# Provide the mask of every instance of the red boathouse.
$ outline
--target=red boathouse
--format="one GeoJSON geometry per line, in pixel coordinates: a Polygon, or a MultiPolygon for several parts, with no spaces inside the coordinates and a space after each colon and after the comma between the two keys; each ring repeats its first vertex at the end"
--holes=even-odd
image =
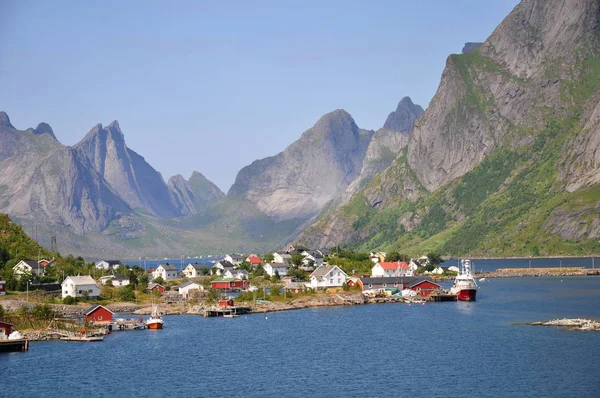
{"type": "Polygon", "coordinates": [[[248,281],[239,279],[231,278],[219,278],[221,279],[216,279],[211,282],[211,287],[216,289],[229,290],[241,290],[247,288],[249,285],[248,281]]]}
{"type": "Polygon", "coordinates": [[[441,286],[434,282],[427,280],[422,280],[408,287],[410,289],[416,292],[419,296],[423,297],[427,297],[437,290],[441,290],[441,286]]]}
{"type": "Polygon", "coordinates": [[[109,323],[113,321],[113,312],[101,305],[95,305],[87,310],[84,314],[84,322],[89,323],[109,323]]]}

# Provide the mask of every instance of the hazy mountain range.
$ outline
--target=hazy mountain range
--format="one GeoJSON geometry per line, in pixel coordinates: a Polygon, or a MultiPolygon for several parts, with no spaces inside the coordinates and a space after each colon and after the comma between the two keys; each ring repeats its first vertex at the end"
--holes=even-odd
{"type": "Polygon", "coordinates": [[[519,4],[484,43],[467,43],[460,54],[449,55],[437,92],[425,111],[405,96],[377,132],[359,128],[346,110],[336,110],[325,115],[282,152],[241,168],[227,196],[197,171],[187,180],[178,174],[166,181],[144,158],[126,146],[119,124],[97,125],[78,143],[70,148],[57,141],[51,128],[43,122],[34,129],[16,130],[5,113],[0,113],[0,209],[28,227],[37,224],[43,237],[57,236],[59,250],[95,257],[166,256],[224,251],[259,251],[277,248],[291,239],[314,247],[349,245],[366,249],[384,248],[416,253],[425,250],[439,250],[447,254],[491,254],[584,253],[599,250],[600,222],[600,7],[598,1],[552,1],[526,0],[519,4]]]}

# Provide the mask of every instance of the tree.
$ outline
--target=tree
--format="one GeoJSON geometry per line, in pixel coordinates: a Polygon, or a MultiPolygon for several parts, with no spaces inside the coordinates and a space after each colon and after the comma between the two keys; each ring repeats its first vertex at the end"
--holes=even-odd
{"type": "Polygon", "coordinates": [[[138,283],[137,288],[139,291],[143,291],[147,289],[149,278],[148,274],[143,273],[138,279],[138,283]]]}
{"type": "Polygon", "coordinates": [[[4,319],[5,315],[5,311],[4,307],[0,304],[0,320],[4,319]]]}
{"type": "Polygon", "coordinates": [[[127,302],[135,301],[136,297],[132,285],[128,285],[117,289],[117,291],[116,296],[122,301],[129,301],[127,302]]]}
{"type": "Polygon", "coordinates": [[[218,301],[222,296],[222,294],[220,290],[214,288],[210,288],[207,293],[206,297],[208,302],[212,302],[213,303],[218,301]]]}
{"type": "Polygon", "coordinates": [[[404,254],[402,254],[398,252],[391,252],[386,255],[386,261],[392,262],[401,261],[407,262],[410,261],[410,257],[404,254]]]}
{"type": "Polygon", "coordinates": [[[294,266],[299,266],[303,265],[304,256],[303,256],[300,254],[294,254],[293,256],[292,254],[291,260],[292,264],[296,265],[294,266]]]}
{"type": "Polygon", "coordinates": [[[272,254],[273,253],[263,254],[262,259],[263,263],[269,263],[273,262],[274,258],[274,255],[272,254]]]}
{"type": "Polygon", "coordinates": [[[162,285],[164,285],[165,281],[164,280],[161,276],[158,277],[153,279],[152,282],[155,283],[162,285]]]}
{"type": "Polygon", "coordinates": [[[89,292],[87,290],[83,290],[82,295],[81,293],[81,297],[82,301],[88,301],[89,299],[89,292]]]}
{"type": "Polygon", "coordinates": [[[207,267],[203,267],[201,270],[202,275],[206,275],[205,276],[210,274],[211,273],[211,269],[207,267]]]}
{"type": "Polygon", "coordinates": [[[444,261],[439,253],[433,252],[427,254],[427,257],[430,264],[436,266],[444,262],[444,261]]]}
{"type": "Polygon", "coordinates": [[[274,274],[272,279],[273,281],[277,281],[281,280],[281,278],[278,270],[276,270],[274,274]]]}
{"type": "Polygon", "coordinates": [[[250,262],[245,260],[242,263],[237,266],[237,269],[241,269],[251,272],[254,268],[250,262]]]}
{"type": "Polygon", "coordinates": [[[76,304],[76,302],[77,302],[75,298],[69,295],[68,295],[64,298],[63,299],[63,304],[70,305],[76,304]]]}

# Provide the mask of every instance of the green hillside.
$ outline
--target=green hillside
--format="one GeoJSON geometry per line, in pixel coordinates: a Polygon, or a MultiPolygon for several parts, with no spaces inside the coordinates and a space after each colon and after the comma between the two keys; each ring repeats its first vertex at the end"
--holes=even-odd
{"type": "MultiPolygon", "coordinates": [[[[379,209],[366,196],[385,187],[381,180],[395,173],[399,182],[409,177],[414,183],[417,179],[405,172],[402,176],[397,171],[405,162],[404,155],[397,160],[391,168],[381,173],[334,216],[346,219],[354,231],[346,240],[346,246],[363,250],[386,249],[414,255],[435,251],[448,255],[508,256],[551,255],[582,255],[600,253],[600,239],[596,236],[588,237],[589,230],[600,220],[600,184],[567,193],[559,174],[559,168],[572,159],[565,159],[571,144],[582,129],[580,118],[585,103],[600,87],[600,59],[588,59],[576,65],[577,77],[562,84],[561,98],[571,106],[556,112],[540,106],[538,110],[543,117],[542,127],[535,129],[511,125],[502,145],[470,172],[432,193],[423,190],[420,198],[412,201],[400,196],[388,196],[386,207],[379,209]],[[533,137],[530,144],[512,148],[511,140],[526,135],[533,137]],[[397,221],[403,217],[416,227],[407,229],[397,221]]],[[[488,110],[489,99],[472,81],[471,76],[482,70],[497,70],[492,61],[484,62],[477,51],[469,54],[452,56],[467,84],[467,94],[454,111],[485,114],[488,110]]]]}

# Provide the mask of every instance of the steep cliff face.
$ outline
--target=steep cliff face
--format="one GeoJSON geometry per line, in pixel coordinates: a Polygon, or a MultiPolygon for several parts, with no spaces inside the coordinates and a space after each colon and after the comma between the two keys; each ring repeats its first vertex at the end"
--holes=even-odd
{"type": "Polygon", "coordinates": [[[182,215],[177,205],[161,175],[146,162],[144,158],[126,146],[123,134],[116,120],[104,128],[100,124],[96,125],[86,136],[83,140],[73,147],[86,157],[94,168],[132,208],[141,208],[159,217],[167,218],[182,215]]]}
{"type": "Polygon", "coordinates": [[[359,129],[350,115],[342,110],[337,110],[322,117],[313,127],[302,134],[302,137],[276,156],[259,160],[244,168],[238,174],[235,182],[228,193],[228,197],[233,198],[240,197],[254,203],[260,211],[276,220],[305,219],[313,216],[323,209],[328,202],[341,196],[348,186],[360,173],[367,148],[373,132],[359,129]]]}
{"type": "Polygon", "coordinates": [[[66,227],[80,234],[92,231],[101,231],[113,220],[132,212],[129,208],[94,170],[86,158],[82,156],[74,149],[62,146],[55,138],[49,125],[41,125],[34,130],[18,131],[8,123],[3,123],[0,127],[0,141],[2,145],[0,152],[0,211],[15,217],[33,220],[42,225],[66,227]]]}
{"type": "Polygon", "coordinates": [[[542,129],[549,118],[562,118],[572,115],[573,98],[568,98],[569,82],[580,78],[581,64],[585,59],[598,53],[597,25],[598,21],[598,1],[589,0],[576,2],[564,1],[524,1],[518,5],[478,50],[462,55],[449,56],[438,90],[427,111],[415,126],[409,145],[409,164],[416,172],[422,184],[428,189],[433,191],[470,171],[499,146],[508,145],[515,147],[532,143],[536,130],[542,129]],[[506,134],[519,129],[520,134],[506,134]]]}
{"type": "Polygon", "coordinates": [[[437,91],[427,110],[416,122],[408,143],[406,162],[396,161],[352,197],[346,204],[312,226],[298,240],[318,244],[351,244],[366,250],[383,247],[420,254],[432,249],[455,255],[470,254],[503,255],[510,252],[519,255],[593,252],[598,250],[600,176],[600,2],[596,0],[568,1],[525,0],[516,7],[480,48],[467,48],[463,54],[449,56],[437,91]]]}
{"type": "Polygon", "coordinates": [[[396,110],[389,115],[383,127],[375,132],[371,140],[367,149],[360,174],[350,185],[344,194],[342,202],[346,202],[378,173],[390,166],[400,153],[401,150],[408,144],[409,138],[409,134],[413,127],[415,122],[424,112],[422,107],[413,103],[410,97],[404,97],[399,103],[396,110]]]}

